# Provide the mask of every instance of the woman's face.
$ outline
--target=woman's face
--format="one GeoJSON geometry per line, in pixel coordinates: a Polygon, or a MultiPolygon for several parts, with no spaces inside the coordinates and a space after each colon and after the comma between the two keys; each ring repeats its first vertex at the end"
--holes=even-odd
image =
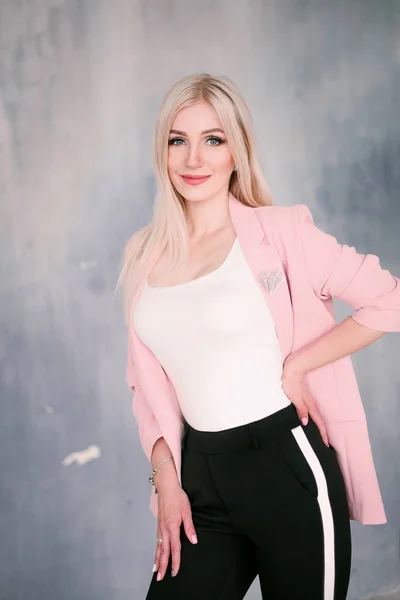
{"type": "Polygon", "coordinates": [[[193,105],[180,110],[173,121],[169,137],[168,164],[168,172],[171,182],[179,193],[188,201],[202,201],[213,197],[223,191],[227,191],[234,164],[221,123],[213,107],[207,102],[202,100],[193,105]]]}

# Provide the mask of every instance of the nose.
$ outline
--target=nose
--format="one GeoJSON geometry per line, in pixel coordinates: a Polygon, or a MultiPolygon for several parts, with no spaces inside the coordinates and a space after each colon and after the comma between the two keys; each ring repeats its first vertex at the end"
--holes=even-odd
{"type": "Polygon", "coordinates": [[[189,145],[189,149],[186,158],[186,165],[189,169],[193,169],[198,168],[202,166],[203,162],[200,150],[197,144],[189,145]]]}

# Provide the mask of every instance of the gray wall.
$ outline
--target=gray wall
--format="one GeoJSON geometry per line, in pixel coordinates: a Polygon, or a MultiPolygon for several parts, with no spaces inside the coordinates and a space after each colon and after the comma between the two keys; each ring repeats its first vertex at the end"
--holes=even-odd
{"type": "MultiPolygon", "coordinates": [[[[173,81],[185,74],[200,71],[229,74],[242,89],[254,115],[262,161],[277,204],[308,203],[319,225],[359,250],[379,254],[383,265],[399,275],[400,93],[400,4],[394,0],[263,0],[209,2],[116,0],[0,0],[0,161],[1,228],[0,363],[1,372],[0,489],[0,600],[122,600],[143,598],[151,575],[156,524],[148,508],[148,465],[140,446],[125,382],[125,333],[119,302],[112,296],[125,239],[149,220],[154,189],[151,161],[152,123],[162,95],[173,81]],[[63,459],[92,445],[99,447],[100,456],[81,465],[63,459]]],[[[399,338],[391,333],[353,357],[370,425],[371,439],[389,521],[388,525],[364,527],[353,523],[354,554],[350,598],[357,599],[400,587],[399,550],[399,338]]],[[[256,581],[246,598],[260,598],[256,581]]],[[[338,306],[338,316],[348,314],[345,306],[338,306]]]]}

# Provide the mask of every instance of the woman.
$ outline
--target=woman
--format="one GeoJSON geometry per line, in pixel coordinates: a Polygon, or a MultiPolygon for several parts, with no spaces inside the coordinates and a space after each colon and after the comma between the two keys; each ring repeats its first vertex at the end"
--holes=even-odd
{"type": "Polygon", "coordinates": [[[290,207],[274,207],[259,166],[248,108],[230,79],[201,74],[184,78],[171,88],[162,104],[155,130],[155,170],[159,192],[152,222],[130,239],[120,279],[125,285],[129,330],[128,385],[134,390],[133,407],[143,448],[153,468],[151,508],[158,521],[155,562],[147,599],[241,600],[258,574],[263,598],[295,600],[341,600],[347,597],[351,556],[350,518],[363,523],[382,523],[386,520],[370,449],[366,421],[349,355],[380,338],[387,331],[400,331],[400,280],[381,268],[377,256],[360,254],[314,226],[310,211],[303,203],[290,207]],[[336,295],[351,305],[354,313],[337,326],[331,299],[336,295]]]}

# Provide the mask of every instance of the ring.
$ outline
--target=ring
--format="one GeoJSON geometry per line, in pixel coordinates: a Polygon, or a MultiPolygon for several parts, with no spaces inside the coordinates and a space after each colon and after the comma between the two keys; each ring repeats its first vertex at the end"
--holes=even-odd
{"type": "Polygon", "coordinates": [[[157,543],[162,543],[162,538],[158,537],[157,538],[157,543]]]}

